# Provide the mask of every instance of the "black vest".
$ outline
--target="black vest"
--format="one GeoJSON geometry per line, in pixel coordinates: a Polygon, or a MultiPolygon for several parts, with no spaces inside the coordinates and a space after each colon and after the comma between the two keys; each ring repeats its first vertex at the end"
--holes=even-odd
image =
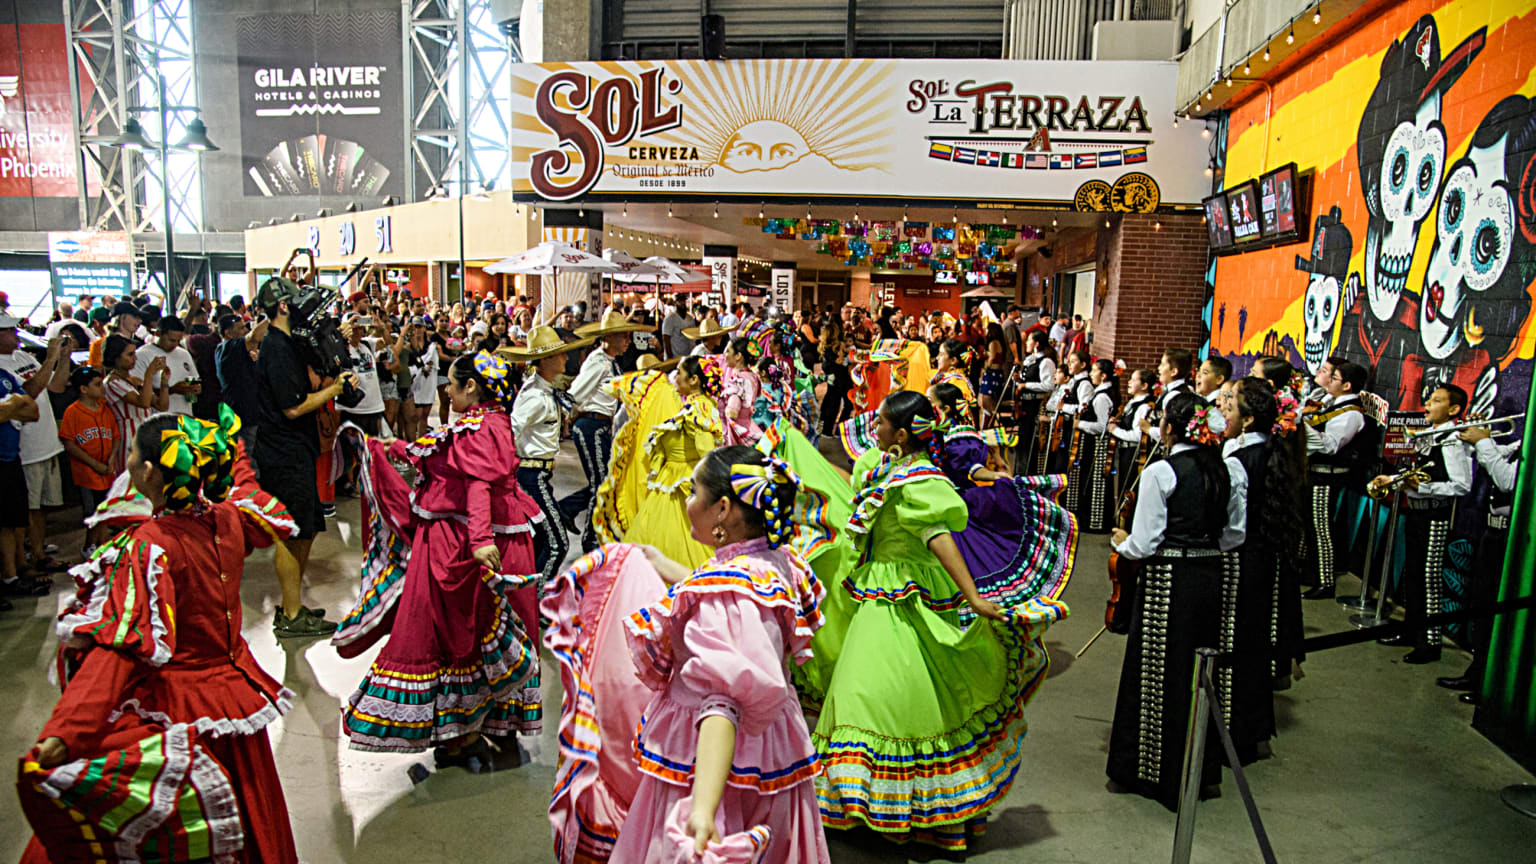
{"type": "MultiPolygon", "coordinates": [[[[1314,465],[1329,465],[1355,469],[1362,469],[1370,460],[1376,445],[1375,425],[1366,414],[1366,421],[1360,432],[1343,445],[1336,454],[1330,455],[1319,452],[1309,452],[1308,463],[1314,465]]],[[[1344,410],[1357,410],[1364,413],[1363,407],[1356,401],[1340,407],[1344,410]]],[[[1340,409],[1332,409],[1320,413],[1324,417],[1341,412],[1340,409]]],[[[1314,424],[1319,433],[1326,424],[1326,421],[1314,424]]]]}
{"type": "Polygon", "coordinates": [[[1071,377],[1065,386],[1066,390],[1060,403],[1061,407],[1080,404],[1078,393],[1082,382],[1087,380],[1087,373],[1080,373],[1071,377]]]}
{"type": "Polygon", "coordinates": [[[1136,413],[1140,406],[1151,400],[1149,395],[1142,395],[1134,397],[1127,403],[1116,424],[1121,430],[1128,431],[1133,428],[1136,413]]]}
{"type": "Polygon", "coordinates": [[[1176,486],[1167,501],[1167,522],[1162,546],[1170,548],[1216,548],[1227,520],[1226,510],[1230,492],[1230,480],[1218,454],[1214,454],[1218,463],[1216,488],[1208,490],[1196,457],[1198,450],[1187,450],[1170,456],[1166,459],[1176,474],[1176,486]]]}
{"type": "Polygon", "coordinates": [[[1080,415],[1084,422],[1108,423],[1113,415],[1114,408],[1117,402],[1117,395],[1113,389],[1106,390],[1111,399],[1111,416],[1100,417],[1096,408],[1099,392],[1096,387],[1080,415]]]}
{"type": "Polygon", "coordinates": [[[1261,510],[1267,500],[1267,468],[1271,447],[1275,442],[1271,439],[1264,442],[1252,444],[1235,451],[1231,456],[1241,464],[1247,474],[1247,499],[1246,503],[1248,526],[1246,546],[1249,541],[1257,544],[1268,545],[1268,538],[1263,530],[1257,530],[1256,514],[1261,510]]]}
{"type": "Polygon", "coordinates": [[[1037,384],[1042,382],[1041,373],[1041,367],[1042,355],[1036,354],[1031,354],[1024,359],[1021,365],[1021,372],[1025,383],[1032,383],[1037,384]]]}

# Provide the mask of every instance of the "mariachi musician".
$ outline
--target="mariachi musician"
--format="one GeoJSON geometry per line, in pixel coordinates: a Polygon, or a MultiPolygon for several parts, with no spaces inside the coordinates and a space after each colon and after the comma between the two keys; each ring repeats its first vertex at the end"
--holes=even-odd
{"type": "Polygon", "coordinates": [[[1157,368],[1159,382],[1162,386],[1162,394],[1156,399],[1154,411],[1139,426],[1141,432],[1147,435],[1155,444],[1161,444],[1160,420],[1168,404],[1174,396],[1188,388],[1194,360],[1192,352],[1179,348],[1168,348],[1162,355],[1157,368]]]}
{"type": "Polygon", "coordinates": [[[1311,509],[1306,536],[1307,573],[1312,589],[1302,595],[1307,599],[1333,598],[1335,591],[1335,580],[1339,557],[1334,544],[1335,528],[1333,514],[1339,493],[1349,486],[1352,478],[1359,479],[1364,466],[1371,459],[1375,436],[1369,433],[1371,422],[1359,398],[1370,373],[1361,365],[1341,359],[1334,366],[1328,385],[1329,400],[1326,409],[1306,416],[1306,428],[1311,509]]]}
{"type": "MultiPolygon", "coordinates": [[[[1405,557],[1400,586],[1406,621],[1412,623],[1443,610],[1444,561],[1456,501],[1471,490],[1471,457],[1465,444],[1456,435],[1455,421],[1464,414],[1469,397],[1464,389],[1450,383],[1436,389],[1426,404],[1426,419],[1430,425],[1428,434],[1419,439],[1429,441],[1423,460],[1417,467],[1429,476],[1427,481],[1407,481],[1404,501],[1405,557]]],[[[1385,645],[1413,645],[1403,662],[1416,665],[1437,662],[1441,657],[1441,627],[1432,626],[1378,640],[1385,645]]],[[[1389,482],[1388,476],[1378,476],[1373,482],[1379,484],[1389,482]]]]}
{"type": "MultiPolygon", "coordinates": [[[[1520,444],[1518,439],[1511,444],[1496,444],[1487,426],[1464,428],[1459,435],[1461,441],[1472,446],[1476,462],[1488,474],[1490,482],[1486,527],[1479,543],[1471,572],[1470,601],[1474,609],[1490,605],[1497,600],[1509,534],[1512,495],[1518,470],[1520,444]]],[[[1482,684],[1493,620],[1487,616],[1469,621],[1469,641],[1474,659],[1461,676],[1438,678],[1437,684],[1448,689],[1465,691],[1460,696],[1461,701],[1474,705],[1478,699],[1475,692],[1482,684]]]]}
{"type": "Polygon", "coordinates": [[[1054,387],[1056,367],[1055,354],[1045,330],[1033,330],[1028,333],[1026,343],[1029,353],[1015,372],[1017,379],[1015,393],[1018,401],[1019,439],[1021,443],[1021,462],[1016,468],[1020,474],[1032,473],[1028,467],[1034,464],[1035,434],[1039,415],[1048,396],[1054,387]]]}
{"type": "MultiPolygon", "coordinates": [[[[1047,470],[1053,474],[1072,474],[1074,469],[1073,462],[1077,455],[1077,420],[1087,404],[1091,401],[1094,387],[1089,378],[1089,355],[1085,349],[1075,349],[1066,356],[1066,369],[1069,376],[1058,410],[1058,418],[1060,441],[1054,443],[1047,470]]],[[[1063,506],[1075,513],[1079,512],[1078,482],[1069,482],[1065,490],[1063,506]]]]}
{"type": "Polygon", "coordinates": [[[1117,501],[1133,482],[1150,447],[1149,436],[1140,431],[1142,422],[1148,419],[1156,403],[1159,385],[1155,373],[1148,369],[1139,369],[1132,372],[1127,384],[1128,398],[1109,430],[1116,441],[1115,496],[1117,501]]]}
{"type": "Polygon", "coordinates": [[[1079,501],[1078,518],[1083,531],[1090,533],[1106,533],[1110,530],[1118,502],[1110,495],[1109,478],[1105,469],[1115,441],[1108,433],[1119,402],[1119,383],[1113,361],[1100,358],[1090,366],[1090,382],[1093,387],[1089,399],[1084,402],[1078,420],[1078,432],[1081,437],[1079,461],[1071,481],[1086,491],[1079,501]]]}

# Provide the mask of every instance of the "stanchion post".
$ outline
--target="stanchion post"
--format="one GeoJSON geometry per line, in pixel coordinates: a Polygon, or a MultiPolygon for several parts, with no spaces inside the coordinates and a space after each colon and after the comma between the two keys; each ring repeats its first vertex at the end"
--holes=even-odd
{"type": "Polygon", "coordinates": [[[1377,501],[1367,496],[1365,499],[1367,516],[1369,525],[1364,563],[1360,579],[1361,584],[1358,598],[1339,597],[1337,603],[1358,612],[1363,612],[1369,607],[1368,592],[1371,576],[1371,569],[1374,562],[1374,550],[1378,528],[1379,506],[1377,501]]]}
{"type": "Polygon", "coordinates": [[[1375,614],[1363,611],[1350,617],[1351,624],[1360,629],[1377,627],[1389,623],[1389,618],[1384,615],[1388,581],[1390,577],[1394,554],[1396,529],[1402,492],[1396,490],[1393,494],[1385,540],[1386,547],[1378,584],[1378,597],[1375,614]]]}
{"type": "Polygon", "coordinates": [[[1190,859],[1210,714],[1209,692],[1202,682],[1214,680],[1215,663],[1218,652],[1211,648],[1197,648],[1194,668],[1188,728],[1186,738],[1172,860],[1173,864],[1188,864],[1190,859]]]}

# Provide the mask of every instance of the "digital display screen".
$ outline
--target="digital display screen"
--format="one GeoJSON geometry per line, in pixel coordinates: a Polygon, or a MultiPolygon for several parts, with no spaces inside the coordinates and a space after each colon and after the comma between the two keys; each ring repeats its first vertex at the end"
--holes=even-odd
{"type": "Polygon", "coordinates": [[[1255,242],[1261,238],[1258,199],[1253,181],[1238,185],[1226,191],[1227,209],[1230,216],[1231,233],[1233,241],[1239,245],[1255,242]]]}
{"type": "Polygon", "coordinates": [[[1297,199],[1296,166],[1292,163],[1265,174],[1259,179],[1259,195],[1261,226],[1261,234],[1266,239],[1294,239],[1297,233],[1296,213],[1297,199]]]}
{"type": "Polygon", "coordinates": [[[950,270],[935,270],[933,274],[935,284],[948,284],[952,285],[957,283],[957,272],[950,270]]]}
{"type": "Polygon", "coordinates": [[[1203,200],[1209,244],[1213,251],[1223,251],[1231,248],[1233,244],[1232,233],[1226,205],[1226,196],[1222,193],[1203,200]]]}

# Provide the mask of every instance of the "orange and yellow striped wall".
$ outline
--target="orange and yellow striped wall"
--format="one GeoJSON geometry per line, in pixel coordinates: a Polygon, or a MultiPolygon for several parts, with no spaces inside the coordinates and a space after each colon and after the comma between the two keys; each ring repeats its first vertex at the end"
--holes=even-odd
{"type": "Polygon", "coordinates": [[[1385,6],[1368,20],[1345,22],[1318,53],[1264,87],[1254,86],[1229,116],[1225,175],[1230,186],[1292,161],[1311,184],[1303,212],[1307,241],[1225,257],[1218,260],[1211,313],[1211,347],[1243,370],[1262,354],[1277,354],[1312,372],[1329,356],[1345,356],[1372,369],[1372,388],[1398,410],[1419,410],[1435,387],[1449,382],[1467,389],[1476,407],[1502,414],[1524,410],[1530,385],[1536,274],[1536,98],[1536,4],[1536,0],[1410,0],[1385,6]]]}

